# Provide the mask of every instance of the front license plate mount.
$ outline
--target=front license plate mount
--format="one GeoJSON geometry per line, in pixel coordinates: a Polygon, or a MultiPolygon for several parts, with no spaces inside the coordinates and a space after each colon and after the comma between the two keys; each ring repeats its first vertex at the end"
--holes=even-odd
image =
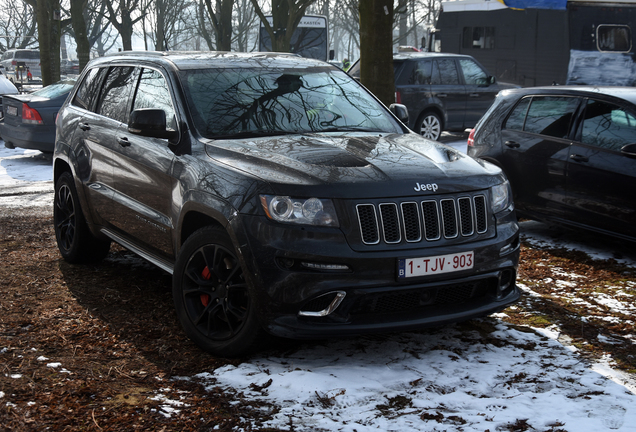
{"type": "Polygon", "coordinates": [[[467,251],[453,254],[439,255],[426,257],[404,258],[398,260],[398,279],[404,279],[414,277],[427,276],[440,274],[457,272],[474,268],[474,251],[467,251]]]}

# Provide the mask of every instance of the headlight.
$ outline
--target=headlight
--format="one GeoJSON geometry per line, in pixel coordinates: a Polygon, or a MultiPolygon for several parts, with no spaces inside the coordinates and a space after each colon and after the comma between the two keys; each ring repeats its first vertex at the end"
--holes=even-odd
{"type": "Polygon", "coordinates": [[[334,206],[331,200],[314,198],[304,199],[297,199],[285,196],[260,195],[260,200],[267,217],[278,222],[310,225],[321,226],[338,227],[339,225],[334,206]]]}
{"type": "Polygon", "coordinates": [[[497,213],[504,210],[509,207],[512,203],[512,197],[511,188],[509,182],[505,180],[505,182],[495,186],[491,187],[491,201],[493,213],[497,213]]]}

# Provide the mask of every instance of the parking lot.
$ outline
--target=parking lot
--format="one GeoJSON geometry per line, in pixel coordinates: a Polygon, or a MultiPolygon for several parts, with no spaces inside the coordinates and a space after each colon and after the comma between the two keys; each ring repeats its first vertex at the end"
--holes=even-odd
{"type": "MultiPolygon", "coordinates": [[[[121,248],[114,247],[104,263],[88,266],[65,264],[55,246],[51,212],[52,193],[50,157],[37,152],[0,148],[0,297],[0,429],[17,430],[252,430],[285,431],[450,430],[568,431],[631,430],[636,420],[636,355],[633,318],[636,311],[636,252],[631,244],[530,221],[522,221],[522,251],[518,281],[525,294],[520,302],[499,314],[469,322],[418,332],[300,343],[272,339],[265,350],[247,358],[229,360],[206,355],[184,336],[174,313],[168,275],[121,248]]],[[[445,142],[459,146],[465,134],[445,135],[445,142]]]]}

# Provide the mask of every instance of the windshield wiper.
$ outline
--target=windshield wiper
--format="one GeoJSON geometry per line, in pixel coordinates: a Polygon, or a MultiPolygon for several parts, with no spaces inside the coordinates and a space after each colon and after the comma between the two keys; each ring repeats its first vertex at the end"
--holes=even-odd
{"type": "Polygon", "coordinates": [[[253,138],[275,136],[291,135],[298,134],[302,134],[305,132],[293,131],[285,131],[277,130],[273,131],[257,130],[252,131],[245,131],[222,135],[213,135],[208,138],[217,140],[222,139],[230,139],[253,138]]]}
{"type": "Polygon", "coordinates": [[[375,132],[373,133],[379,132],[381,133],[385,131],[364,127],[344,126],[342,127],[334,127],[313,131],[314,133],[335,132],[375,132]]]}

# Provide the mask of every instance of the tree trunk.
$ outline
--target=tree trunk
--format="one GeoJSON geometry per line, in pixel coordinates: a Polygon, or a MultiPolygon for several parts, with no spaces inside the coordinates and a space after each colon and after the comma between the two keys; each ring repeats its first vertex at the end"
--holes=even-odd
{"type": "Polygon", "coordinates": [[[40,57],[42,80],[44,86],[54,83],[60,79],[60,39],[61,35],[60,14],[60,6],[58,0],[37,0],[36,7],[36,14],[38,26],[38,39],[40,47],[40,57]]]}
{"type": "Polygon", "coordinates": [[[392,48],[393,0],[364,0],[359,3],[360,21],[360,46],[361,82],[387,106],[395,102],[394,74],[392,48]]]}
{"type": "Polygon", "coordinates": [[[166,51],[165,36],[165,20],[166,6],[164,0],[156,0],[155,5],[156,21],[155,32],[156,30],[156,35],[155,51],[166,51]]]}
{"type": "Polygon", "coordinates": [[[87,0],[71,0],[71,24],[75,35],[76,51],[79,62],[79,69],[81,72],[90,59],[90,44],[87,33],[87,28],[83,13],[87,4],[87,0]]]}

